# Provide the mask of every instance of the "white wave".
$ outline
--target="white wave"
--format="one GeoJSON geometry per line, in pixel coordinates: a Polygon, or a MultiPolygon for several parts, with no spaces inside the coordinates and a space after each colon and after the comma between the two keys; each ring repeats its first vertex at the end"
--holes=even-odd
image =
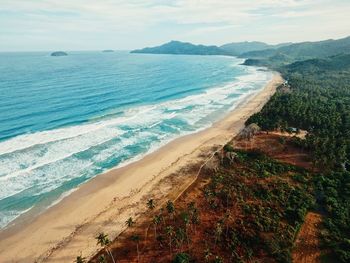
{"type": "Polygon", "coordinates": [[[43,146],[45,153],[43,154],[39,151],[34,151],[17,152],[12,154],[6,158],[0,160],[0,165],[4,168],[0,173],[0,181],[8,179],[8,178],[31,172],[33,170],[41,167],[70,157],[77,153],[85,151],[93,147],[104,143],[123,134],[119,129],[111,128],[106,128],[108,129],[99,130],[93,133],[88,133],[60,141],[56,141],[48,145],[43,146]],[[26,168],[22,168],[24,164],[28,164],[26,168]]]}
{"type": "Polygon", "coordinates": [[[0,156],[4,154],[13,152],[36,146],[34,145],[45,144],[56,141],[72,138],[89,133],[94,132],[102,128],[115,125],[126,122],[131,119],[137,116],[131,116],[127,118],[123,117],[101,121],[93,123],[80,125],[57,129],[21,135],[2,142],[0,142],[0,156]]]}
{"type": "Polygon", "coordinates": [[[232,82],[225,85],[209,89],[202,93],[175,100],[165,102],[155,105],[147,105],[125,110],[124,116],[101,120],[86,124],[30,134],[22,135],[0,143],[0,190],[0,200],[20,193],[24,193],[30,189],[34,189],[34,195],[44,194],[56,189],[66,182],[83,176],[87,178],[92,177],[104,170],[103,163],[109,160],[124,158],[117,166],[123,166],[140,159],[145,155],[180,136],[199,131],[210,126],[214,120],[211,115],[215,117],[223,110],[227,111],[236,107],[237,103],[254,92],[262,88],[270,77],[270,73],[259,71],[253,68],[245,69],[249,74],[238,77],[232,82]],[[175,131],[172,133],[163,131],[159,128],[165,121],[171,119],[183,122],[189,127],[181,127],[175,124],[169,126],[175,131]],[[135,155],[127,150],[127,146],[131,146],[144,143],[144,152],[135,155]]]}
{"type": "Polygon", "coordinates": [[[29,208],[21,211],[19,210],[1,211],[0,212],[0,229],[5,227],[9,225],[8,224],[17,218],[21,215],[26,213],[31,210],[34,206],[33,206],[29,208]]]}

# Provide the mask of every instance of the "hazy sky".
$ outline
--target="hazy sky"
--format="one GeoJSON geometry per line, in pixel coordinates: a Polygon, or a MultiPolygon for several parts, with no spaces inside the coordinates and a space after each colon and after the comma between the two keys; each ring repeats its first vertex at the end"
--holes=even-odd
{"type": "Polygon", "coordinates": [[[29,50],[87,50],[110,49],[131,49],[161,44],[170,40],[178,40],[198,43],[219,45],[223,43],[250,40],[264,41],[270,43],[327,39],[344,37],[350,35],[350,0],[172,0],[0,0],[0,51],[29,50]]]}

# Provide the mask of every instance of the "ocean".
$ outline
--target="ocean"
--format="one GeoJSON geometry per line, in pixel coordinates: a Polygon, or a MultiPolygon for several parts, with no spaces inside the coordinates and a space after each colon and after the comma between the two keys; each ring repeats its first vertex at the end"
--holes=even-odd
{"type": "Polygon", "coordinates": [[[272,73],[257,68],[240,65],[243,61],[234,57],[215,56],[166,55],[132,54],[125,52],[102,53],[104,52],[70,52],[66,57],[51,57],[48,52],[0,53],[0,228],[6,227],[23,213],[33,210],[42,211],[56,203],[66,195],[88,180],[112,168],[122,166],[137,160],[178,137],[205,129],[234,109],[237,104],[249,95],[260,90],[272,78],[272,73]]]}

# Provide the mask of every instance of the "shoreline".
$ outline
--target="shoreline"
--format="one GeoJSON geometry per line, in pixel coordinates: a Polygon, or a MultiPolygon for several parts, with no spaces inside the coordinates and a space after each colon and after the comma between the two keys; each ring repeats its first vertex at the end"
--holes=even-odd
{"type": "Polygon", "coordinates": [[[274,73],[272,78],[265,87],[256,93],[249,95],[222,119],[216,122],[210,127],[199,132],[183,136],[172,141],[137,161],[122,167],[113,169],[94,178],[82,185],[75,191],[28,223],[17,224],[0,232],[0,257],[3,262],[31,262],[37,260],[37,262],[72,262],[81,252],[84,257],[89,257],[99,250],[94,237],[101,231],[106,232],[113,239],[125,229],[124,221],[130,216],[137,218],[146,208],[143,201],[146,197],[155,196],[162,201],[177,185],[163,185],[161,189],[157,187],[162,180],[167,178],[182,176],[185,181],[191,177],[184,173],[179,176],[180,170],[203,159],[203,151],[225,143],[233,137],[244,125],[245,120],[263,106],[274,93],[277,86],[283,81],[279,73],[274,73]]]}

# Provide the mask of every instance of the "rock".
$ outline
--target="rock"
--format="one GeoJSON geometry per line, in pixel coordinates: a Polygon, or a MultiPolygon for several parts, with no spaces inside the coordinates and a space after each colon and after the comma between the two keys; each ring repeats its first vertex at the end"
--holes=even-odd
{"type": "Polygon", "coordinates": [[[66,56],[69,55],[65,52],[61,51],[57,51],[52,53],[51,52],[51,56],[66,56]]]}

